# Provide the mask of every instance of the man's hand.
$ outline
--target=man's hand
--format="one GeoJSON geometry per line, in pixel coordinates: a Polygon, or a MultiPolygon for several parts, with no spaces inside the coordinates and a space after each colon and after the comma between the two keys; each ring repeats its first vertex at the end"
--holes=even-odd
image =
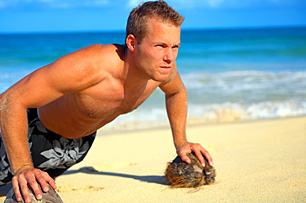
{"type": "Polygon", "coordinates": [[[181,158],[184,161],[189,164],[192,161],[188,158],[187,154],[194,152],[196,156],[199,160],[201,164],[204,168],[205,165],[205,162],[203,156],[201,155],[204,155],[207,159],[209,163],[209,165],[213,166],[213,162],[212,158],[207,150],[203,148],[200,144],[187,142],[185,143],[180,145],[176,147],[177,153],[181,158]]]}
{"type": "Polygon", "coordinates": [[[31,199],[28,190],[28,185],[32,188],[35,195],[38,200],[42,198],[42,194],[39,186],[38,183],[40,184],[42,189],[44,192],[48,192],[49,188],[47,182],[52,188],[56,189],[56,186],[54,181],[49,175],[49,174],[38,169],[34,168],[26,168],[16,173],[12,180],[12,183],[16,197],[17,201],[22,201],[22,194],[26,203],[31,202],[31,199]]]}

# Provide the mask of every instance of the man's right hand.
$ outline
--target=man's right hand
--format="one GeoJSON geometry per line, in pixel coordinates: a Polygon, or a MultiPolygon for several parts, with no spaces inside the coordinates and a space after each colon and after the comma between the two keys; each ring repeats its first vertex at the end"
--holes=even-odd
{"type": "Polygon", "coordinates": [[[28,190],[28,185],[32,188],[35,195],[38,200],[42,199],[42,194],[40,189],[40,185],[44,192],[48,192],[49,188],[47,182],[54,189],[56,189],[56,186],[54,180],[50,177],[48,173],[44,172],[39,169],[33,168],[28,168],[20,170],[16,173],[12,180],[12,183],[16,197],[17,201],[22,201],[22,194],[26,203],[31,202],[31,199],[28,190]]]}

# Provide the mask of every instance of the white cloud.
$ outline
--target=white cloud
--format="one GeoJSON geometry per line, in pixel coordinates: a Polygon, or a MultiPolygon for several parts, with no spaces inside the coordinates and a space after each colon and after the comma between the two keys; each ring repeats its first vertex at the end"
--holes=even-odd
{"type": "MultiPolygon", "coordinates": [[[[207,7],[217,7],[223,3],[225,1],[223,0],[166,0],[167,3],[175,9],[182,9],[186,8],[190,9],[204,6],[207,7]]],[[[149,0],[128,0],[126,4],[126,7],[130,8],[134,8],[140,4],[140,3],[148,1],[149,0]]]]}
{"type": "Polygon", "coordinates": [[[73,4],[71,4],[71,7],[103,7],[108,5],[111,3],[107,0],[97,0],[91,1],[93,0],[89,0],[87,1],[83,1],[79,3],[73,4]]]}
{"type": "Polygon", "coordinates": [[[166,1],[169,5],[175,9],[184,9],[188,8],[191,9],[195,7],[195,5],[196,1],[194,0],[169,0],[167,1],[166,1]]]}
{"type": "Polygon", "coordinates": [[[109,0],[87,0],[79,1],[59,0],[38,0],[41,1],[46,1],[46,3],[50,3],[50,7],[51,6],[55,8],[68,8],[85,7],[102,7],[108,5],[109,5],[109,0]]]}
{"type": "Polygon", "coordinates": [[[5,1],[0,1],[0,9],[5,9],[18,4],[19,1],[17,0],[6,1],[4,0],[5,1]]]}
{"type": "Polygon", "coordinates": [[[54,2],[54,0],[37,0],[38,2],[42,2],[47,3],[54,2]]]}
{"type": "Polygon", "coordinates": [[[110,4],[110,0],[11,0],[3,1],[5,0],[0,0],[0,9],[19,8],[31,8],[31,7],[36,9],[43,8],[71,8],[90,7],[101,7],[106,6],[110,4]]]}
{"type": "Polygon", "coordinates": [[[94,2],[93,0],[93,5],[94,5],[100,6],[109,5],[110,2],[107,0],[95,0],[94,2]]]}
{"type": "Polygon", "coordinates": [[[206,0],[206,1],[210,7],[217,7],[222,4],[224,0],[206,0]]]}
{"type": "Polygon", "coordinates": [[[71,5],[67,3],[58,3],[50,5],[51,8],[64,8],[64,9],[72,7],[71,6],[71,5]]]}
{"type": "MultiPolygon", "coordinates": [[[[171,6],[175,9],[180,7],[181,8],[193,8],[196,1],[197,0],[164,0],[168,3],[167,4],[171,6]]],[[[128,0],[126,4],[126,7],[130,9],[136,7],[141,3],[149,1],[153,1],[151,0],[128,0]]]]}
{"type": "Polygon", "coordinates": [[[0,9],[5,7],[5,3],[2,1],[0,1],[0,9]]]}

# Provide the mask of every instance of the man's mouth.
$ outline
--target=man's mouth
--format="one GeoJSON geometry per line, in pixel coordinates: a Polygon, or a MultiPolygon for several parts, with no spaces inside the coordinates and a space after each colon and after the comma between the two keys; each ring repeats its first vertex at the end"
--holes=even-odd
{"type": "Polygon", "coordinates": [[[170,69],[172,67],[170,66],[160,66],[161,68],[166,69],[170,69]]]}
{"type": "Polygon", "coordinates": [[[162,74],[169,74],[170,70],[171,70],[171,66],[160,66],[159,72],[162,74]]]}

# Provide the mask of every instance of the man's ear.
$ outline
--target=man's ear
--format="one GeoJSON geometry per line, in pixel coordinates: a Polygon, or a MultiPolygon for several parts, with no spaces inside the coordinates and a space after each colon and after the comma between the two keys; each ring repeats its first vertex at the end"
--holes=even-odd
{"type": "Polygon", "coordinates": [[[126,44],[129,50],[133,52],[135,49],[135,47],[137,43],[137,41],[134,35],[133,34],[129,34],[126,38],[126,44]]]}

